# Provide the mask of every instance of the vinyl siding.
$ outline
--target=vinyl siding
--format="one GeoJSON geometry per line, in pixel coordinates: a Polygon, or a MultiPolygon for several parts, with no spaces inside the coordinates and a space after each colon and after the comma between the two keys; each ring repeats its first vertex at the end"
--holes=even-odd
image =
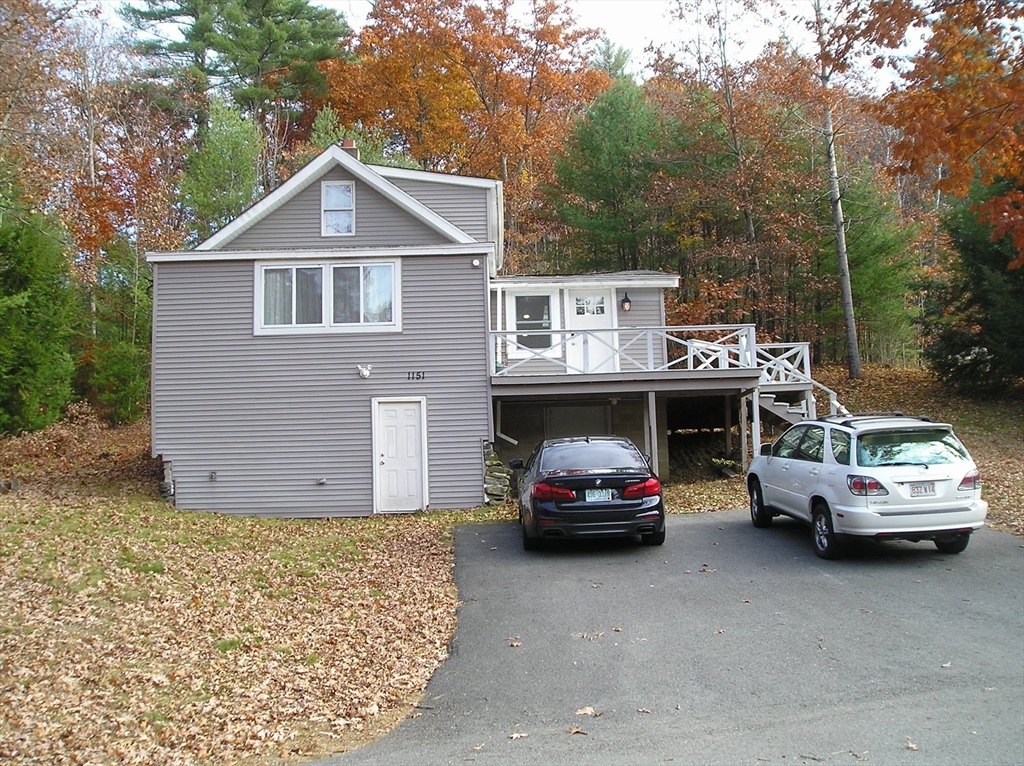
{"type": "Polygon", "coordinates": [[[239,250],[282,249],[286,250],[328,248],[416,246],[444,244],[448,241],[444,236],[397,206],[378,192],[359,181],[355,181],[355,235],[321,237],[321,182],[354,180],[350,174],[336,167],[301,191],[266,218],[257,222],[232,240],[224,249],[239,250]]]}
{"type": "Polygon", "coordinates": [[[429,506],[437,508],[471,507],[483,502],[481,444],[489,435],[486,357],[486,274],[465,256],[406,257],[402,262],[402,333],[254,336],[254,266],[253,261],[156,263],[153,361],[153,452],[173,464],[178,507],[242,514],[302,516],[365,516],[373,510],[372,397],[427,397],[429,506]],[[373,365],[370,379],[359,378],[356,365],[373,365]],[[425,372],[425,380],[408,381],[409,371],[425,372]]]}
{"type": "MultiPolygon", "coordinates": [[[[655,288],[641,288],[629,289],[617,288],[615,297],[619,328],[618,339],[620,349],[637,336],[627,330],[631,327],[645,328],[650,327],[663,327],[665,323],[663,300],[663,290],[655,288]],[[621,309],[622,296],[628,291],[631,301],[631,309],[628,313],[621,309]]],[[[660,337],[653,337],[653,359],[655,367],[666,364],[666,341],[660,337]]],[[[627,350],[626,355],[647,365],[647,347],[646,338],[642,338],[627,350]]],[[[625,372],[642,368],[641,365],[632,364],[626,359],[620,357],[620,371],[625,372]]]]}
{"type": "Polygon", "coordinates": [[[483,242],[491,240],[488,234],[488,189],[395,178],[389,180],[398,187],[478,241],[483,242]]]}

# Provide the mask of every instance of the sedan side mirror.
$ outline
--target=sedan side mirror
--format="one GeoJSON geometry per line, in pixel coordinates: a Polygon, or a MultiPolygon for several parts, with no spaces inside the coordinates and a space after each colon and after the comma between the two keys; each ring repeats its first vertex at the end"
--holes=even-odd
{"type": "Polygon", "coordinates": [[[765,456],[772,456],[773,443],[767,443],[760,446],[760,455],[765,456]]]}
{"type": "Polygon", "coordinates": [[[521,469],[525,466],[522,459],[514,459],[509,461],[509,465],[510,469],[521,469]]]}

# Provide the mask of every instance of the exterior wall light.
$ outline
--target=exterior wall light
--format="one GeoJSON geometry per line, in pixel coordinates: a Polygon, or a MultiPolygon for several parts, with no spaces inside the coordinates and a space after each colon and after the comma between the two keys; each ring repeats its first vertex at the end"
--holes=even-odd
{"type": "Polygon", "coordinates": [[[631,308],[631,301],[628,295],[625,291],[621,300],[621,307],[624,312],[629,312],[631,308]]]}
{"type": "Polygon", "coordinates": [[[356,364],[358,370],[360,378],[366,379],[370,377],[372,365],[368,365],[364,366],[356,364]]]}

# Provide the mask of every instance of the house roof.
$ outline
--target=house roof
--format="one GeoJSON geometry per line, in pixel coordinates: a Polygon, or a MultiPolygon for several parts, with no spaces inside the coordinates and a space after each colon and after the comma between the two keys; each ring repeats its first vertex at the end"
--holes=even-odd
{"type": "Polygon", "coordinates": [[[531,275],[498,277],[491,280],[492,287],[538,287],[556,285],[560,287],[592,286],[617,287],[644,287],[673,288],[679,285],[679,276],[660,272],[646,270],[626,271],[571,275],[531,275]]]}
{"type": "Polygon", "coordinates": [[[151,251],[146,254],[146,260],[153,263],[199,261],[248,261],[264,259],[270,257],[276,261],[301,260],[306,261],[319,259],[330,260],[340,257],[359,258],[464,255],[479,255],[491,258],[494,254],[495,244],[488,242],[475,242],[467,244],[380,247],[374,248],[336,248],[320,250],[310,249],[283,251],[279,249],[263,250],[234,250],[208,251],[151,251]]]}
{"type": "Polygon", "coordinates": [[[459,244],[472,244],[476,241],[466,233],[387,180],[382,173],[363,163],[337,145],[332,145],[277,188],[223,228],[196,247],[195,251],[215,251],[225,246],[242,233],[271,213],[336,166],[340,166],[356,178],[388,199],[402,209],[452,242],[459,244]]]}

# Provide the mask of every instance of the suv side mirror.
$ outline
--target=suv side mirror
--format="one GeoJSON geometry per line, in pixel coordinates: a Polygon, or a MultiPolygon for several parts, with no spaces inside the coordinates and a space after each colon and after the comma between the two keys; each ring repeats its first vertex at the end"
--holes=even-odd
{"type": "Polygon", "coordinates": [[[772,452],[773,444],[771,443],[761,444],[760,451],[761,456],[771,456],[772,452]]]}
{"type": "Polygon", "coordinates": [[[509,461],[509,465],[510,469],[521,469],[525,466],[522,459],[514,459],[509,461]]]}

